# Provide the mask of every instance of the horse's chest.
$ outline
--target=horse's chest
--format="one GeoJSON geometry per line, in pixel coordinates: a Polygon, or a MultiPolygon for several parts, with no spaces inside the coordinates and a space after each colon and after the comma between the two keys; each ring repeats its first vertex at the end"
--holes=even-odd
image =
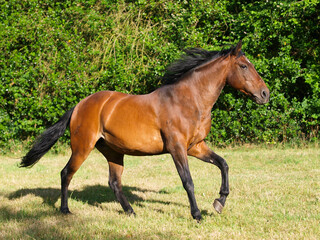
{"type": "Polygon", "coordinates": [[[210,117],[205,117],[207,118],[203,118],[198,121],[198,123],[193,126],[195,126],[194,129],[190,142],[196,142],[196,143],[203,140],[208,134],[210,130],[211,126],[211,121],[210,117]]]}

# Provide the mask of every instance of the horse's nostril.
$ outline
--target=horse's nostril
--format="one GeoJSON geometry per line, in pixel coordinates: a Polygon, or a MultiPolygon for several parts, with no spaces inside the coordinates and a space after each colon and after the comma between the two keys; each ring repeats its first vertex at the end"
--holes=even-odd
{"type": "Polygon", "coordinates": [[[266,99],[268,97],[268,93],[264,90],[262,90],[261,95],[263,99],[266,99]]]}

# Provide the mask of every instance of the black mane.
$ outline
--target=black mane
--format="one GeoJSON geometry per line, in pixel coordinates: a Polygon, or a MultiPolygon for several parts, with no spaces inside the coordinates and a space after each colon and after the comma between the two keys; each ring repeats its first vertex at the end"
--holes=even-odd
{"type": "MultiPolygon", "coordinates": [[[[230,47],[232,48],[219,51],[208,51],[203,49],[197,48],[193,48],[184,50],[185,54],[182,55],[182,57],[174,62],[166,68],[166,71],[162,79],[164,85],[172,84],[177,82],[181,79],[184,74],[197,67],[205,63],[213,60],[222,56],[228,56],[234,49],[234,47],[230,47]]],[[[239,56],[244,55],[244,54],[241,50],[239,56]]]]}

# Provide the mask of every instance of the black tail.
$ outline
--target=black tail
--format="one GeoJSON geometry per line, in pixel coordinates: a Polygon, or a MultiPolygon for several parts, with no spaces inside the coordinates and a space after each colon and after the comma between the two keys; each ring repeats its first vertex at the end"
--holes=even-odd
{"type": "Polygon", "coordinates": [[[71,116],[73,112],[74,108],[73,108],[69,110],[59,119],[59,121],[52,126],[48,128],[45,132],[40,135],[33,145],[31,149],[22,159],[21,164],[20,162],[20,167],[31,167],[40,160],[41,157],[50,150],[50,149],[64,133],[66,129],[69,124],[71,116]]]}

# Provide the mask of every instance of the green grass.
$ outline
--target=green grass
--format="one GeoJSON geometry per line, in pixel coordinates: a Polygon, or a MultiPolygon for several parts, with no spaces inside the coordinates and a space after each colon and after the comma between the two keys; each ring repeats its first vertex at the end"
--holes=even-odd
{"type": "Polygon", "coordinates": [[[198,223],[192,219],[186,192],[183,188],[173,163],[169,155],[145,157],[126,157],[126,165],[123,177],[124,191],[138,216],[130,217],[125,214],[107,185],[108,177],[108,164],[98,152],[94,151],[73,178],[70,188],[69,208],[74,213],[69,216],[62,216],[58,210],[60,203],[60,171],[68,161],[69,153],[57,155],[49,154],[31,169],[21,169],[16,166],[19,160],[8,156],[1,156],[0,175],[0,239],[320,239],[320,151],[318,146],[299,148],[273,148],[247,146],[229,149],[218,149],[217,153],[226,159],[230,168],[230,194],[221,216],[214,211],[212,204],[218,194],[221,180],[219,169],[190,157],[190,167],[194,182],[197,201],[203,216],[203,221],[198,223]]]}

